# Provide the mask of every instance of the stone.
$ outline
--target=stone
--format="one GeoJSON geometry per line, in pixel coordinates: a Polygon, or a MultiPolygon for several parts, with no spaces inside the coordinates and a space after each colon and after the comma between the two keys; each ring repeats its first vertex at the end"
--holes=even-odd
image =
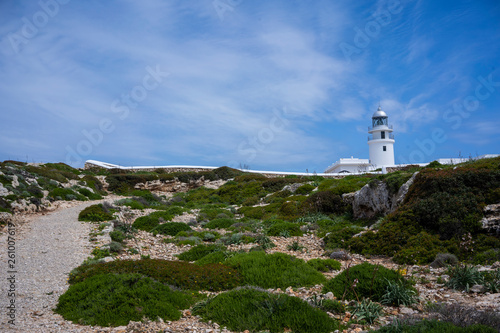
{"type": "Polygon", "coordinates": [[[483,293],[487,291],[487,288],[485,286],[476,284],[477,285],[473,285],[469,290],[470,292],[477,293],[483,293]]]}
{"type": "Polygon", "coordinates": [[[375,179],[372,183],[366,185],[354,194],[343,195],[343,200],[347,203],[352,202],[353,214],[355,218],[372,218],[378,215],[385,215],[396,210],[403,201],[407,194],[409,188],[413,183],[417,173],[414,173],[410,179],[404,184],[403,184],[395,195],[391,195],[386,183],[375,179]]]}
{"type": "Polygon", "coordinates": [[[418,173],[419,172],[415,172],[409,180],[401,186],[397,193],[392,200],[390,212],[393,212],[401,205],[405,198],[411,185],[413,184],[415,178],[418,173]]]}
{"type": "Polygon", "coordinates": [[[324,297],[326,298],[324,299],[334,300],[334,294],[331,292],[327,292],[324,297]]]}
{"type": "Polygon", "coordinates": [[[355,193],[353,203],[353,214],[355,218],[363,218],[370,219],[380,214],[385,215],[391,209],[391,201],[389,195],[389,190],[385,182],[375,180],[372,184],[368,184],[364,186],[358,191],[355,193]]]}
{"type": "Polygon", "coordinates": [[[338,251],[335,251],[330,254],[330,258],[333,259],[346,261],[351,259],[350,255],[346,252],[342,250],[338,251]]]}
{"type": "Polygon", "coordinates": [[[500,235],[500,203],[498,204],[494,204],[488,205],[483,209],[484,217],[480,222],[483,228],[489,233],[495,235],[500,235]]]}
{"type": "Polygon", "coordinates": [[[295,193],[295,192],[300,186],[305,185],[302,183],[295,183],[288,185],[284,186],[282,190],[284,191],[287,190],[293,193],[295,193]]]}
{"type": "Polygon", "coordinates": [[[9,195],[10,191],[9,193],[9,190],[4,187],[2,183],[0,183],[0,197],[6,196],[9,195]]]}

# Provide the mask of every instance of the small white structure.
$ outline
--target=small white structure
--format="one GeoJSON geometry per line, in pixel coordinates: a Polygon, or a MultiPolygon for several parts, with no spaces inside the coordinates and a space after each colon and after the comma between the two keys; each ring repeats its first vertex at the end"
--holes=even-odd
{"type": "Polygon", "coordinates": [[[340,158],[340,160],[329,166],[324,172],[327,173],[361,173],[368,172],[370,164],[368,159],[363,159],[355,158],[351,156],[351,158],[340,158]]]}
{"type": "Polygon", "coordinates": [[[372,115],[372,126],[368,128],[368,133],[371,134],[368,138],[370,164],[371,164],[376,168],[380,168],[386,166],[395,166],[394,151],[394,144],[395,142],[393,133],[393,126],[388,124],[388,116],[379,106],[377,111],[372,115]]]}

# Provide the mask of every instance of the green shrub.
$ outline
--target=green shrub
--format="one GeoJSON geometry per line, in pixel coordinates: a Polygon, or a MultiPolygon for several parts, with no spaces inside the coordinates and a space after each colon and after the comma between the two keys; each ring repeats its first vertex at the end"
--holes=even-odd
{"type": "Polygon", "coordinates": [[[322,283],[326,281],[325,277],[302,260],[292,256],[281,253],[268,254],[260,252],[239,253],[231,257],[223,263],[238,270],[243,277],[246,284],[266,288],[280,288],[284,289],[290,286],[294,287],[309,286],[322,283]]]}
{"type": "Polygon", "coordinates": [[[482,274],[473,266],[464,265],[452,268],[448,271],[449,279],[446,283],[446,287],[457,290],[464,290],[468,292],[470,287],[477,284],[483,284],[484,278],[482,274]]]}
{"type": "Polygon", "coordinates": [[[118,230],[113,230],[115,231],[111,231],[109,235],[110,235],[110,237],[113,241],[121,243],[122,242],[125,240],[126,236],[122,231],[118,230]]]}
{"type": "Polygon", "coordinates": [[[345,305],[339,301],[337,300],[323,299],[320,305],[321,310],[336,314],[341,314],[345,313],[345,305]]]}
{"type": "Polygon", "coordinates": [[[365,321],[369,324],[373,324],[379,317],[383,315],[383,309],[381,305],[372,301],[368,299],[364,299],[360,302],[357,302],[353,308],[352,314],[356,316],[359,321],[365,321]]]}
{"type": "Polygon", "coordinates": [[[203,227],[209,229],[223,229],[228,228],[233,225],[236,221],[236,220],[229,218],[216,218],[205,224],[203,227]]]}
{"type": "Polygon", "coordinates": [[[458,264],[458,259],[455,255],[447,253],[438,253],[436,257],[432,263],[430,265],[431,267],[436,268],[440,268],[448,266],[454,266],[458,264]]]}
{"type": "Polygon", "coordinates": [[[71,286],[59,299],[55,312],[61,314],[65,319],[77,324],[107,326],[116,326],[127,325],[129,321],[141,321],[144,316],[154,321],[159,317],[165,320],[178,320],[181,316],[180,309],[188,308],[194,301],[193,297],[181,292],[173,291],[167,286],[138,274],[124,274],[118,275],[108,274],[94,276],[80,283],[71,286]]]}
{"type": "Polygon", "coordinates": [[[408,323],[397,321],[397,320],[390,325],[381,328],[376,332],[387,333],[398,333],[402,332],[407,333],[419,333],[423,332],[430,333],[495,333],[498,331],[488,326],[477,324],[465,327],[456,326],[449,322],[439,321],[435,319],[429,320],[425,319],[416,323],[408,323]]]}
{"type": "Polygon", "coordinates": [[[158,174],[149,174],[129,173],[125,173],[121,170],[119,174],[111,174],[106,177],[106,181],[109,185],[108,190],[117,194],[124,195],[129,195],[133,191],[136,184],[141,183],[158,179],[158,174]]]}
{"type": "Polygon", "coordinates": [[[424,231],[423,231],[415,235],[410,237],[404,247],[395,255],[393,259],[395,263],[412,265],[417,264],[421,265],[430,263],[435,259],[438,253],[446,250],[445,245],[447,244],[440,240],[438,236],[431,235],[424,231]]]}
{"type": "Polygon", "coordinates": [[[92,205],[87,207],[79,213],[78,220],[81,221],[91,221],[89,222],[105,221],[112,220],[113,216],[105,210],[102,204],[95,204],[97,205],[92,205]]]}
{"type": "Polygon", "coordinates": [[[217,251],[210,253],[195,261],[195,264],[202,266],[204,265],[211,264],[221,264],[225,262],[225,260],[232,256],[237,254],[237,252],[227,251],[217,251]]]}
{"type": "Polygon", "coordinates": [[[141,274],[150,277],[159,282],[188,290],[202,290],[217,291],[231,289],[241,284],[242,279],[240,274],[232,268],[219,264],[209,264],[202,266],[180,261],[170,261],[158,259],[143,259],[139,260],[117,260],[105,263],[100,263],[89,265],[82,265],[71,272],[69,279],[69,283],[74,284],[85,280],[90,277],[101,274],[112,274],[135,273],[141,274]]]}
{"type": "Polygon", "coordinates": [[[288,231],[289,236],[301,236],[304,234],[303,233],[300,229],[300,225],[295,223],[285,222],[279,222],[272,225],[267,232],[267,235],[272,236],[280,236],[284,231],[288,231]]]}
{"type": "Polygon", "coordinates": [[[221,208],[202,208],[198,214],[198,219],[199,221],[204,220],[209,220],[209,221],[213,220],[217,218],[230,218],[234,216],[234,214],[229,210],[221,208]]]}
{"type": "Polygon", "coordinates": [[[297,333],[324,332],[331,332],[338,328],[338,324],[325,313],[312,307],[306,302],[296,297],[291,297],[285,294],[273,294],[253,288],[242,288],[220,294],[214,298],[195,305],[192,314],[199,315],[206,321],[210,320],[216,322],[221,326],[225,326],[234,331],[248,330],[253,332],[257,332],[266,330],[275,333],[282,332],[287,329],[297,333]]]}
{"type": "Polygon", "coordinates": [[[136,209],[141,210],[145,208],[145,206],[141,203],[136,200],[129,198],[125,198],[116,201],[115,204],[121,206],[126,206],[131,208],[132,209],[136,209]]]}
{"type": "Polygon", "coordinates": [[[112,241],[109,245],[109,251],[113,253],[118,253],[122,251],[123,249],[123,247],[121,243],[114,241],[112,241]]]}
{"type": "Polygon", "coordinates": [[[87,186],[94,190],[94,193],[102,195],[106,195],[107,194],[104,190],[103,184],[102,183],[99,179],[94,176],[90,175],[85,175],[81,180],[85,182],[87,186]]]}
{"type": "Polygon", "coordinates": [[[211,253],[219,251],[225,251],[226,247],[223,246],[218,244],[204,245],[201,244],[194,247],[189,250],[178,255],[177,256],[180,260],[187,261],[196,261],[202,258],[211,253]]]}
{"type": "Polygon", "coordinates": [[[330,191],[321,191],[311,194],[302,204],[302,210],[306,213],[338,214],[342,214],[346,211],[346,206],[341,197],[341,196],[330,191]]]}
{"type": "Polygon", "coordinates": [[[67,201],[75,200],[84,201],[88,200],[85,196],[78,193],[77,193],[71,189],[67,188],[55,188],[49,192],[48,197],[58,200],[69,200],[67,201]]]}
{"type": "Polygon", "coordinates": [[[306,263],[315,269],[321,272],[327,272],[335,270],[340,270],[341,268],[341,264],[339,261],[332,259],[321,259],[317,258],[319,259],[311,259],[306,263]]]}
{"type": "Polygon", "coordinates": [[[155,235],[158,234],[174,236],[180,232],[183,231],[190,231],[192,230],[190,226],[189,227],[186,223],[178,222],[168,222],[159,225],[150,231],[155,235]]]}
{"type": "Polygon", "coordinates": [[[381,301],[390,282],[401,282],[407,288],[411,288],[409,281],[405,280],[400,274],[393,270],[388,269],[380,265],[373,265],[366,262],[346,269],[341,273],[328,281],[324,286],[323,293],[332,292],[337,298],[342,299],[353,300],[365,298],[369,298],[374,301],[381,301]]]}
{"type": "Polygon", "coordinates": [[[91,192],[89,189],[85,188],[81,188],[77,191],[82,195],[86,196],[88,199],[93,200],[97,200],[102,199],[102,196],[98,194],[91,192]]]}
{"type": "Polygon", "coordinates": [[[313,191],[316,187],[313,185],[309,184],[305,184],[301,186],[295,191],[295,195],[296,194],[306,195],[313,191]]]}
{"type": "Polygon", "coordinates": [[[385,293],[380,301],[382,304],[396,306],[404,305],[405,306],[410,306],[418,301],[417,298],[417,294],[415,290],[409,288],[402,283],[398,281],[388,281],[388,285],[386,287],[385,293]]]}
{"type": "Polygon", "coordinates": [[[132,225],[133,227],[137,229],[146,231],[150,231],[155,228],[160,224],[159,219],[161,218],[165,221],[169,221],[173,219],[174,215],[169,213],[170,212],[157,211],[159,212],[154,212],[146,216],[143,216],[136,219],[132,225]]]}

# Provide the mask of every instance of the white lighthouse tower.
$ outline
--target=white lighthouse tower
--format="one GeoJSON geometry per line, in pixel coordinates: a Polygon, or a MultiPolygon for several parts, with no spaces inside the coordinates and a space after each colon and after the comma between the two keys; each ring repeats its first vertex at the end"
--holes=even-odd
{"type": "Polygon", "coordinates": [[[388,116],[379,106],[377,111],[372,115],[372,126],[368,128],[368,133],[372,134],[368,136],[369,154],[370,165],[371,164],[378,168],[386,166],[392,166],[395,164],[394,153],[394,144],[395,142],[393,133],[393,126],[388,124],[388,116]]]}

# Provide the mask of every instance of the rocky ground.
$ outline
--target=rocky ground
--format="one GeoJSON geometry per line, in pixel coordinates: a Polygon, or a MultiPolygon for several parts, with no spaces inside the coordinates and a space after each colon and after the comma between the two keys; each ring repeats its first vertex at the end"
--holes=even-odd
{"type": "MultiPolygon", "coordinates": [[[[16,308],[16,326],[9,325],[4,311],[1,316],[0,331],[10,330],[24,332],[215,332],[231,332],[213,323],[203,323],[188,310],[184,311],[182,319],[176,322],[148,321],[141,323],[132,322],[126,327],[108,328],[79,326],[65,320],[51,310],[56,306],[58,297],[68,289],[67,274],[89,256],[93,248],[110,241],[106,234],[91,242],[89,234],[96,230],[96,224],[78,222],[77,215],[85,207],[96,202],[61,202],[55,211],[17,217],[15,222],[16,228],[16,308]]],[[[455,292],[444,287],[440,282],[447,277],[444,269],[433,269],[426,266],[400,267],[387,258],[368,258],[358,255],[351,255],[350,259],[342,262],[343,269],[366,261],[394,269],[402,269],[417,282],[416,287],[420,293],[421,303],[413,308],[400,308],[384,307],[385,316],[380,319],[377,326],[387,323],[399,316],[414,314],[423,314],[423,305],[434,302],[457,303],[482,309],[492,309],[500,312],[500,294],[455,292]]],[[[137,250],[138,254],[131,254],[126,251],[111,259],[139,259],[141,255],[170,260],[177,260],[175,255],[190,249],[190,245],[180,246],[165,241],[169,236],[154,236],[149,233],[140,231],[131,239],[126,242],[127,247],[137,250]]],[[[272,253],[277,251],[294,255],[302,259],[325,258],[321,239],[311,235],[300,237],[270,237],[276,247],[267,251],[272,253]],[[296,241],[305,248],[300,251],[288,251],[288,246],[296,241]]],[[[293,288],[270,290],[277,293],[285,293],[305,299],[321,293],[321,285],[310,288],[293,288]]],[[[7,264],[4,260],[4,268],[0,271],[2,310],[6,308],[8,300],[7,264]]],[[[116,216],[124,221],[132,222],[135,216],[148,214],[150,211],[123,211],[116,216]]],[[[0,238],[0,253],[3,259],[7,257],[7,234],[5,229],[0,238]]],[[[256,244],[229,245],[230,250],[248,249],[256,244]]],[[[196,217],[192,214],[186,214],[175,219],[186,223],[196,217]]],[[[360,332],[370,327],[353,325],[348,332],[360,332]]],[[[336,316],[338,320],[347,321],[351,318],[348,312],[345,316],[336,316]]],[[[479,267],[480,271],[500,267],[500,262],[490,267],[479,267]]],[[[338,272],[325,273],[330,277],[335,276],[338,272]]],[[[107,201],[113,201],[117,198],[107,197],[107,201]]],[[[333,295],[321,295],[326,298],[333,295]]]]}

